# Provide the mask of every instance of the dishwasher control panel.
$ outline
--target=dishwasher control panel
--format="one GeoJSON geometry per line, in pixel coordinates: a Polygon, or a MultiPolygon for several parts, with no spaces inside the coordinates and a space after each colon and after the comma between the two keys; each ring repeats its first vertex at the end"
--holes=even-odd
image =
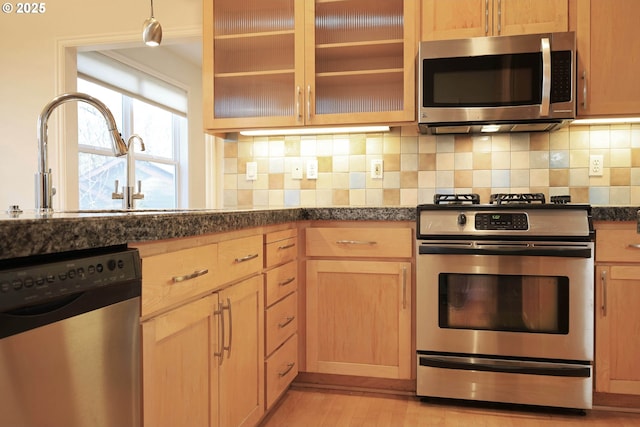
{"type": "Polygon", "coordinates": [[[124,249],[105,253],[83,252],[76,254],[67,254],[59,257],[53,256],[51,260],[40,257],[37,262],[31,263],[23,260],[18,267],[0,269],[0,312],[5,312],[17,308],[42,304],[63,297],[81,293],[88,290],[113,284],[137,280],[141,280],[141,270],[139,254],[137,250],[124,249]]]}

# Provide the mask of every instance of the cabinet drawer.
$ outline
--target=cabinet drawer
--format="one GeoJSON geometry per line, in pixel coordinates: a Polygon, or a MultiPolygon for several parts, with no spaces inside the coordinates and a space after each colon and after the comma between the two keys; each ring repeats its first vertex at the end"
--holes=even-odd
{"type": "Polygon", "coordinates": [[[267,309],[265,323],[266,332],[265,351],[268,356],[270,354],[289,337],[297,331],[297,293],[293,293],[278,303],[267,309]]]}
{"type": "Polygon", "coordinates": [[[607,229],[596,231],[596,261],[617,262],[640,262],[640,234],[637,234],[635,229],[621,229],[617,230],[607,229]]]}
{"type": "Polygon", "coordinates": [[[263,260],[263,254],[262,235],[257,235],[243,238],[226,241],[218,243],[218,250],[219,256],[218,260],[219,268],[219,274],[221,283],[228,283],[259,272],[262,270],[263,260]]]}
{"type": "Polygon", "coordinates": [[[266,277],[266,306],[270,306],[287,295],[297,290],[297,286],[298,282],[297,277],[297,271],[298,267],[297,263],[292,261],[269,271],[265,273],[266,277]]]}
{"type": "Polygon", "coordinates": [[[272,242],[265,244],[265,267],[268,268],[279,265],[297,258],[297,253],[298,249],[297,244],[297,236],[296,236],[272,242]]]}
{"type": "Polygon", "coordinates": [[[411,258],[413,248],[413,236],[410,228],[307,228],[306,233],[306,256],[349,257],[374,257],[411,258]]]}
{"type": "Polygon", "coordinates": [[[266,405],[267,410],[287,388],[298,374],[298,362],[297,358],[298,344],[297,334],[294,334],[289,340],[270,357],[266,361],[266,405]]]}
{"type": "Polygon", "coordinates": [[[219,283],[217,279],[217,262],[218,248],[217,244],[209,245],[151,256],[142,259],[142,275],[143,279],[141,305],[141,315],[144,316],[171,306],[196,295],[204,293],[217,287],[219,283]]]}

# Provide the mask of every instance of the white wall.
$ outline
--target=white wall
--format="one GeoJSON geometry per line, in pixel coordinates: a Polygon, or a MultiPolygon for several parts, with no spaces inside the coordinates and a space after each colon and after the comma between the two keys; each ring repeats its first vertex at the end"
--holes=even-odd
{"type": "MultiPolygon", "coordinates": [[[[108,1],[88,0],[57,0],[45,2],[46,10],[43,14],[24,15],[0,13],[0,210],[6,209],[9,205],[18,204],[24,209],[32,209],[35,203],[34,178],[37,168],[38,159],[36,121],[42,107],[55,96],[71,88],[75,78],[69,78],[69,69],[73,70],[73,47],[102,46],[106,48],[142,47],[141,36],[142,23],[150,14],[150,3],[146,1],[112,0],[108,1]]],[[[155,0],[154,5],[155,16],[162,24],[165,44],[202,34],[202,0],[155,0]]],[[[53,170],[54,184],[60,191],[54,198],[54,208],[60,209],[69,207],[64,195],[66,163],[63,140],[76,130],[63,129],[62,120],[71,115],[75,104],[65,108],[66,114],[60,114],[64,108],[58,108],[49,121],[49,166],[53,170]]]]}

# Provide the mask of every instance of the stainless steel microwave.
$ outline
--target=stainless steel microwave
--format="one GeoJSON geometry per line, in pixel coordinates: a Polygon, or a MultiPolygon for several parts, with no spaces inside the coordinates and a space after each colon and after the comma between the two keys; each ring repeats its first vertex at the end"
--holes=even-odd
{"type": "Polygon", "coordinates": [[[418,85],[418,121],[421,132],[436,134],[492,132],[526,132],[555,130],[569,123],[576,117],[576,41],[574,32],[553,33],[510,36],[484,37],[452,40],[424,41],[419,44],[418,85]]]}

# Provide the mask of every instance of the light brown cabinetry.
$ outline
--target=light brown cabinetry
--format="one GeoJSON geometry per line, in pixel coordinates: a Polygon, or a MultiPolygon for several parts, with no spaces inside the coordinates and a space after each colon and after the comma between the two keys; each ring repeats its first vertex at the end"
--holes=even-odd
{"type": "Polygon", "coordinates": [[[640,73],[640,58],[637,54],[640,50],[640,39],[637,35],[638,17],[640,13],[640,2],[633,0],[616,0],[604,1],[577,0],[577,37],[579,85],[578,90],[578,117],[634,115],[640,114],[640,87],[637,83],[637,77],[640,73]]]}
{"type": "Polygon", "coordinates": [[[596,229],[595,324],[596,328],[595,383],[596,397],[593,402],[598,404],[598,393],[630,395],[640,396],[640,368],[637,363],[640,352],[640,341],[636,338],[640,333],[640,254],[640,236],[636,231],[636,227],[635,223],[610,223],[596,224],[596,229]]]}
{"type": "Polygon", "coordinates": [[[407,379],[411,377],[411,369],[413,361],[411,330],[412,282],[412,234],[410,228],[369,228],[311,227],[306,229],[306,254],[308,258],[306,265],[306,368],[308,372],[397,379],[407,379]]]}
{"type": "Polygon", "coordinates": [[[143,367],[143,421],[145,426],[173,426],[178,425],[247,427],[256,425],[264,413],[264,310],[262,267],[262,234],[235,239],[231,238],[214,243],[202,243],[198,238],[145,244],[139,246],[142,258],[142,307],[146,307],[142,315],[143,367]]]}
{"type": "Polygon", "coordinates": [[[286,390],[298,373],[298,307],[297,303],[298,295],[298,270],[297,257],[298,249],[297,229],[287,229],[265,234],[264,240],[265,250],[265,352],[264,356],[266,392],[265,401],[268,410],[286,390]]]}
{"type": "Polygon", "coordinates": [[[350,1],[316,0],[268,0],[250,3],[231,0],[204,0],[204,33],[203,78],[205,127],[211,131],[233,130],[261,127],[409,122],[415,121],[415,60],[419,3],[412,0],[354,0],[350,1]]]}
{"type": "Polygon", "coordinates": [[[421,40],[455,39],[460,38],[553,32],[567,31],[569,24],[569,0],[422,0],[421,40]]]}

